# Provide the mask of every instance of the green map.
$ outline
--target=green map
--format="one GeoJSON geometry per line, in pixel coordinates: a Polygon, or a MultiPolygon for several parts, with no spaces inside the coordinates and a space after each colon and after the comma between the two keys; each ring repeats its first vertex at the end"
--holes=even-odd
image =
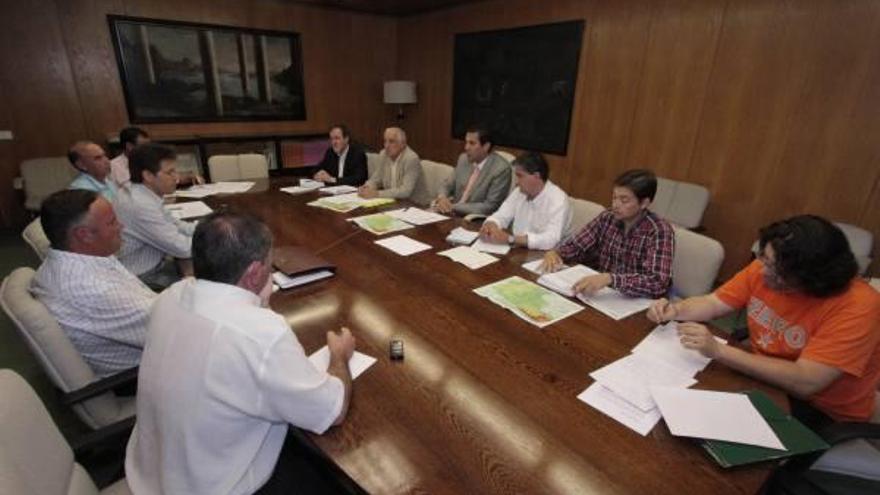
{"type": "Polygon", "coordinates": [[[521,318],[540,327],[546,326],[575,313],[583,309],[583,307],[557,294],[534,283],[516,276],[514,276],[474,290],[477,294],[487,298],[499,305],[508,309],[521,318]]]}
{"type": "Polygon", "coordinates": [[[362,228],[374,234],[379,235],[406,229],[412,228],[412,225],[384,213],[376,213],[378,214],[367,215],[350,219],[362,228]]]}

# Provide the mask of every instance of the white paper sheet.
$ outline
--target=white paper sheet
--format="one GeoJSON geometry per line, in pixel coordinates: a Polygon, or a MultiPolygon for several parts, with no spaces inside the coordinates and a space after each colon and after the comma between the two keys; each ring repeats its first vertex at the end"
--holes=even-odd
{"type": "Polygon", "coordinates": [[[590,376],[622,398],[644,411],[656,408],[649,387],[657,385],[686,388],[698,382],[682,370],[667,364],[663,361],[646,354],[640,353],[626,356],[606,366],[592,372],[590,376]]]}
{"type": "Polygon", "coordinates": [[[477,251],[467,246],[459,246],[436,254],[447,257],[466,266],[471,269],[475,270],[487,265],[498,261],[498,259],[488,254],[477,251]]]}
{"type": "Polygon", "coordinates": [[[458,226],[450,232],[446,238],[446,241],[453,244],[468,245],[472,243],[480,234],[476,231],[471,231],[458,226]]]}
{"type": "Polygon", "coordinates": [[[511,249],[510,245],[506,244],[499,244],[485,241],[482,239],[477,239],[472,245],[471,247],[479,251],[487,253],[502,255],[506,255],[511,249]]]}
{"type": "Polygon", "coordinates": [[[281,272],[273,272],[273,282],[281,288],[286,289],[303,285],[326,278],[332,277],[334,273],[328,270],[322,270],[303,275],[291,277],[281,272]]]}
{"type": "MultiPolygon", "coordinates": [[[[353,381],[376,362],[377,359],[359,352],[355,350],[349,362],[349,368],[353,381]]],[[[320,370],[327,370],[330,363],[330,355],[328,346],[325,346],[318,350],[307,358],[320,370]]]]}
{"type": "Polygon", "coordinates": [[[448,220],[451,218],[434,212],[413,207],[409,207],[385,212],[385,213],[408,223],[415,225],[423,225],[448,220]]]}
{"type": "Polygon", "coordinates": [[[402,256],[407,256],[430,249],[433,247],[428,244],[420,242],[403,235],[398,235],[373,242],[392,251],[402,256]]]}
{"type": "Polygon", "coordinates": [[[189,202],[183,202],[164,205],[165,210],[169,212],[174,218],[181,219],[196,218],[206,216],[214,211],[202,201],[191,201],[189,202]]]}
{"type": "Polygon", "coordinates": [[[655,408],[648,411],[643,411],[617,395],[612,391],[598,382],[593,384],[577,396],[578,399],[607,415],[616,421],[644,436],[652,430],[661,417],[659,410],[655,408]]]}
{"type": "Polygon", "coordinates": [[[311,179],[307,178],[301,178],[299,181],[299,186],[304,188],[315,189],[320,188],[325,186],[324,182],[311,179]]]}
{"type": "MultiPolygon", "coordinates": [[[[526,270],[532,273],[539,275],[544,275],[543,271],[539,270],[539,268],[543,262],[543,258],[539,258],[539,259],[527,262],[522,264],[522,267],[526,270]]],[[[566,265],[561,265],[560,270],[563,270],[569,267],[566,265]]]]}
{"type": "Polygon", "coordinates": [[[760,414],[745,394],[655,386],[651,390],[652,396],[658,407],[672,434],[680,436],[719,440],[759,446],[779,450],[787,450],[767,422],[760,414]]]}
{"type": "Polygon", "coordinates": [[[356,193],[358,189],[355,187],[347,185],[340,185],[338,186],[323,187],[318,190],[324,194],[335,195],[339,195],[352,193],[356,193]]]}
{"type": "MultiPolygon", "coordinates": [[[[641,342],[632,349],[632,353],[644,353],[682,370],[692,376],[696,373],[703,370],[709,363],[711,359],[704,356],[695,350],[687,349],[681,345],[676,322],[656,326],[641,342]]],[[[725,340],[715,337],[722,345],[726,345],[725,340]]]]}
{"type": "Polygon", "coordinates": [[[303,194],[312,192],[318,189],[319,186],[304,186],[300,185],[298,186],[292,186],[280,188],[280,191],[290,194],[295,195],[303,194]]]}
{"type": "MultiPolygon", "coordinates": [[[[581,293],[576,295],[577,299],[615,320],[619,320],[644,310],[651,306],[652,300],[644,298],[632,298],[624,295],[613,289],[606,287],[589,296],[581,293]]],[[[559,271],[542,275],[536,282],[542,285],[569,297],[575,297],[573,286],[584,277],[599,274],[594,270],[582,265],[575,265],[559,271]]]]}

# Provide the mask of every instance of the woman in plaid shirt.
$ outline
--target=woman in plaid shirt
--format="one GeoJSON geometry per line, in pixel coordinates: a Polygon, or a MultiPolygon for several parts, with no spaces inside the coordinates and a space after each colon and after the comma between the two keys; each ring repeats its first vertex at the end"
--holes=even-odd
{"type": "Polygon", "coordinates": [[[564,263],[579,263],[591,265],[601,273],[581,279],[574,287],[575,291],[591,294],[605,287],[611,287],[628,296],[637,297],[657,298],[665,296],[671,284],[674,249],[674,231],[670,224],[648,209],[655,196],[657,185],[656,177],[652,171],[636,169],[627,171],[615,179],[612,198],[612,206],[593,220],[579,232],[565,240],[555,249],[546,253],[542,269],[547,272],[557,271],[564,263]]]}

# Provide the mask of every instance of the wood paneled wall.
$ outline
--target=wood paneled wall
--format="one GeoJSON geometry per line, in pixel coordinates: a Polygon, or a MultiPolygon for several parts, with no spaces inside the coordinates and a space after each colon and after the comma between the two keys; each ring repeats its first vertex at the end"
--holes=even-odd
{"type": "Polygon", "coordinates": [[[302,34],[307,121],[243,123],[173,124],[143,126],[155,137],[192,135],[306,132],[324,132],[329,124],[339,121],[348,123],[357,138],[371,145],[379,145],[382,126],[391,114],[382,101],[382,82],[395,76],[397,43],[395,18],[346,12],[276,0],[33,0],[25,2],[4,2],[0,8],[0,129],[13,129],[15,141],[0,141],[0,213],[4,226],[19,224],[23,214],[11,184],[22,159],[62,155],[76,139],[90,139],[102,142],[129,123],[106,18],[113,14],[292,31],[302,34]]]}
{"type": "Polygon", "coordinates": [[[493,0],[401,20],[398,29],[399,75],[419,82],[419,103],[409,110],[406,125],[412,147],[426,158],[452,163],[463,145],[450,137],[454,34],[574,19],[586,19],[568,156],[550,156],[552,178],[572,195],[607,204],[613,177],[629,167],[650,167],[662,176],[706,185],[713,195],[704,222],[707,234],[720,240],[727,250],[722,276],[728,276],[748,260],[750,246],[759,227],[777,218],[808,212],[869,228],[880,242],[880,52],[880,2],[873,0],[518,0],[493,0]]]}

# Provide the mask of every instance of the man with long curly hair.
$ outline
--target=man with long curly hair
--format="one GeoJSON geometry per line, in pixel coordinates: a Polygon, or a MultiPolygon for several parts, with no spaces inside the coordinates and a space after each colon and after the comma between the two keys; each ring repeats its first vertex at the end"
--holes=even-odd
{"type": "Polygon", "coordinates": [[[842,231],[829,221],[813,215],[801,215],[771,224],[761,229],[757,259],[713,293],[673,303],[661,298],[649,309],[648,318],[656,322],[677,320],[681,344],[737,370],[780,387],[794,397],[792,412],[810,425],[818,426],[831,421],[867,421],[875,410],[875,391],[880,380],[880,295],[857,275],[857,262],[842,231]],[[742,308],[747,311],[751,352],[732,346],[719,344],[704,325],[695,322],[708,320],[742,308]]]}

